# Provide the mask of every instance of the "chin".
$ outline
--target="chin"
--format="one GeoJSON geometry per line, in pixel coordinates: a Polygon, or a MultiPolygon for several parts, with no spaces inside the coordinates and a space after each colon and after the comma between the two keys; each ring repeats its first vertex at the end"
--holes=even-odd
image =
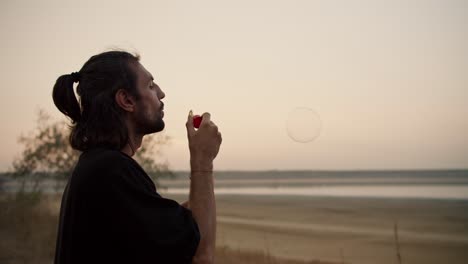
{"type": "Polygon", "coordinates": [[[148,119],[144,120],[138,120],[141,122],[137,122],[137,128],[140,132],[142,134],[146,135],[159,132],[165,129],[165,123],[162,118],[157,118],[156,120],[152,120],[148,119]]]}
{"type": "Polygon", "coordinates": [[[165,122],[161,119],[159,119],[155,124],[155,125],[152,130],[154,130],[150,133],[156,133],[164,130],[165,126],[165,122]]]}
{"type": "Polygon", "coordinates": [[[163,131],[165,127],[165,125],[164,121],[161,121],[161,125],[159,131],[156,132],[158,132],[163,131]]]}

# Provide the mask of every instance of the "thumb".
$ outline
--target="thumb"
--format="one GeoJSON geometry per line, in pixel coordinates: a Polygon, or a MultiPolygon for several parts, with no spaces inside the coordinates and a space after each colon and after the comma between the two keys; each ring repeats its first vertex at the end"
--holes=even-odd
{"type": "Polygon", "coordinates": [[[186,124],[187,132],[188,136],[191,136],[194,132],[195,134],[195,129],[193,123],[193,114],[192,110],[190,110],[188,116],[188,118],[186,124]]]}

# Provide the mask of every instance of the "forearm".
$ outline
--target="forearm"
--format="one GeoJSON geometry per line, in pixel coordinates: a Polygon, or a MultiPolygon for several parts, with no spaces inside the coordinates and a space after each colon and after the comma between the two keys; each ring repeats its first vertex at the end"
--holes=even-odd
{"type": "Polygon", "coordinates": [[[216,232],[216,207],[214,191],[213,168],[213,160],[217,157],[222,140],[221,134],[214,122],[211,121],[211,116],[208,112],[203,114],[201,123],[197,130],[195,130],[192,111],[190,111],[186,123],[190,154],[191,178],[189,200],[189,205],[193,216],[197,222],[200,232],[201,239],[194,257],[193,258],[193,263],[214,264],[214,259],[216,232]]]}
{"type": "Polygon", "coordinates": [[[200,230],[201,238],[194,260],[201,259],[203,263],[212,263],[214,256],[216,232],[216,207],[214,191],[214,183],[212,170],[198,171],[192,168],[189,199],[190,208],[200,230]]]}

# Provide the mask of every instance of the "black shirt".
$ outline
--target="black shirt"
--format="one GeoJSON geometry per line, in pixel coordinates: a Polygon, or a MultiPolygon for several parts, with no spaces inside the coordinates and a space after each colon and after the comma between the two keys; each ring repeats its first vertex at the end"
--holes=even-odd
{"type": "Polygon", "coordinates": [[[197,249],[200,239],[200,235],[197,224],[192,216],[191,211],[183,207],[175,201],[161,197],[157,192],[153,182],[136,161],[122,152],[108,149],[94,149],[82,153],[72,175],[65,189],[62,201],[55,259],[55,264],[96,263],[152,263],[190,263],[197,249]]]}

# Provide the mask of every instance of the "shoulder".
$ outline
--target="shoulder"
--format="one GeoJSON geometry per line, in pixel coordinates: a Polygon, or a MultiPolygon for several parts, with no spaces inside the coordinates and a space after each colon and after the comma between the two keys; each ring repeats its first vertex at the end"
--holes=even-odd
{"type": "Polygon", "coordinates": [[[74,174],[79,175],[78,178],[93,180],[100,180],[105,181],[112,180],[112,182],[117,184],[119,180],[123,183],[127,184],[129,183],[150,185],[151,189],[155,189],[154,183],[152,181],[141,166],[131,157],[121,151],[109,149],[98,148],[89,151],[83,152],[75,169],[74,174]]]}
{"type": "Polygon", "coordinates": [[[99,168],[100,167],[104,167],[105,169],[109,169],[109,167],[116,167],[130,165],[136,165],[136,162],[132,158],[125,154],[120,151],[111,149],[101,148],[97,148],[82,153],[79,160],[79,163],[85,164],[90,166],[99,168]]]}
{"type": "Polygon", "coordinates": [[[100,148],[89,150],[82,153],[76,166],[72,177],[79,178],[83,180],[87,178],[92,178],[96,181],[99,177],[104,180],[108,176],[114,174],[118,174],[130,170],[134,170],[131,168],[136,166],[134,161],[129,157],[121,152],[116,150],[100,148]]]}
{"type": "Polygon", "coordinates": [[[87,162],[92,164],[96,163],[97,164],[101,163],[114,162],[122,162],[127,161],[128,157],[120,151],[111,149],[101,148],[95,148],[97,149],[93,149],[83,152],[80,158],[80,162],[82,161],[87,162]]]}

